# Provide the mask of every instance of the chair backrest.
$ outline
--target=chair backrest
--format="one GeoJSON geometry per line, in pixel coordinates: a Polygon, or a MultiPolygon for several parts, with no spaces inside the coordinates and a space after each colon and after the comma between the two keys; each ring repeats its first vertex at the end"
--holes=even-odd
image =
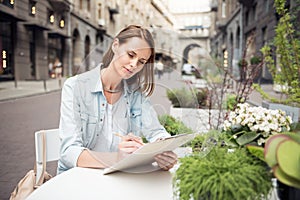
{"type": "Polygon", "coordinates": [[[61,142],[59,136],[59,129],[51,129],[47,130],[41,130],[37,132],[35,132],[35,144],[36,158],[36,162],[41,163],[42,163],[43,159],[43,143],[42,134],[45,134],[46,144],[46,162],[57,160],[59,159],[60,153],[59,155],[60,148],[60,144],[61,142]]]}
{"type": "MultiPolygon", "coordinates": [[[[58,160],[60,156],[60,145],[61,143],[59,135],[59,129],[50,129],[48,130],[42,130],[35,132],[35,144],[36,164],[36,168],[37,172],[36,177],[36,181],[38,181],[42,173],[43,165],[43,133],[45,136],[45,141],[46,157],[45,161],[47,162],[52,161],[58,160]]],[[[45,164],[46,167],[46,162],[45,164]]]]}

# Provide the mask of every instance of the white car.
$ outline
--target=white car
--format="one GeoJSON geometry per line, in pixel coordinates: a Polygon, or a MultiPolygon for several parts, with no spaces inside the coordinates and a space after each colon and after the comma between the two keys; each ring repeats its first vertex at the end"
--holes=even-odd
{"type": "Polygon", "coordinates": [[[182,68],[182,75],[192,75],[195,71],[195,67],[192,65],[188,63],[185,63],[182,68]]]}

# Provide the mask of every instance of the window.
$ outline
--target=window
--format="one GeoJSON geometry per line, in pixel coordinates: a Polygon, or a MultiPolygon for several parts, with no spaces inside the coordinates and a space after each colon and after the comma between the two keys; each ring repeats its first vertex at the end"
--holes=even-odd
{"type": "Polygon", "coordinates": [[[14,2],[15,4],[14,0],[0,0],[0,3],[8,7],[13,8],[14,8],[14,2]]]}
{"type": "Polygon", "coordinates": [[[36,12],[36,1],[34,1],[30,0],[29,3],[29,15],[34,16],[35,16],[36,12]]]}
{"type": "Polygon", "coordinates": [[[257,18],[257,5],[256,3],[253,7],[253,18],[256,22],[257,18]]]}
{"type": "Polygon", "coordinates": [[[83,8],[83,0],[80,0],[79,3],[79,9],[82,10],[83,8]]]}
{"type": "Polygon", "coordinates": [[[267,33],[266,35],[267,31],[266,32],[267,28],[268,27],[263,27],[262,30],[262,45],[264,46],[266,44],[267,40],[267,33]]]}
{"type": "Polygon", "coordinates": [[[100,2],[98,5],[98,19],[102,18],[102,5],[100,2]]]}
{"type": "Polygon", "coordinates": [[[60,28],[64,28],[65,26],[65,21],[63,17],[62,17],[59,22],[59,26],[60,28]]]}
{"type": "Polygon", "coordinates": [[[222,3],[221,14],[222,18],[226,18],[226,4],[225,0],[223,0],[222,3]]]}
{"type": "Polygon", "coordinates": [[[246,26],[250,25],[249,24],[249,10],[247,10],[245,14],[245,18],[246,26]]]}
{"type": "Polygon", "coordinates": [[[264,3],[265,1],[265,5],[264,8],[265,6],[265,11],[268,12],[269,10],[269,0],[265,0],[264,3]]]}
{"type": "Polygon", "coordinates": [[[50,10],[48,12],[49,19],[49,23],[53,24],[55,21],[55,19],[54,12],[50,10]]]}
{"type": "Polygon", "coordinates": [[[87,11],[90,11],[91,9],[91,4],[90,0],[87,0],[87,11]]]}

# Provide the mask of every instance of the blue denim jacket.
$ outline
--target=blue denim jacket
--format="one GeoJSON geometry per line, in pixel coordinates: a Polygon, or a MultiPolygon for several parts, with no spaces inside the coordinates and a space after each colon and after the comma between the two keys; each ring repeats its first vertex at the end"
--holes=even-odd
{"type": "MultiPolygon", "coordinates": [[[[79,75],[77,75],[66,80],[63,87],[62,92],[60,124],[59,123],[60,137],[62,142],[60,152],[60,158],[58,164],[58,174],[76,166],[79,155],[85,149],[92,149],[95,145],[98,137],[101,132],[103,125],[103,119],[106,114],[104,105],[107,104],[106,98],[104,97],[100,75],[100,65],[94,69],[79,75]]],[[[144,136],[150,143],[160,138],[170,136],[159,122],[155,110],[151,105],[149,99],[144,96],[140,91],[132,91],[124,80],[124,96],[127,106],[127,113],[125,118],[128,118],[129,126],[127,133],[131,132],[138,136],[144,136]]]]}

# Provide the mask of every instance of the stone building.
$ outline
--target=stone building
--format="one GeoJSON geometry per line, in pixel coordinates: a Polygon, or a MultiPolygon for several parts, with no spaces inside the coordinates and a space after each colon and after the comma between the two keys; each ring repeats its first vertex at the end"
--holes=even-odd
{"type": "MultiPolygon", "coordinates": [[[[267,0],[263,1],[253,0],[213,0],[217,6],[215,10],[213,29],[211,31],[211,49],[213,50],[212,54],[215,58],[223,60],[223,66],[229,68],[238,79],[239,75],[239,71],[238,62],[242,59],[244,52],[246,60],[250,63],[250,59],[255,56],[257,57],[261,57],[260,49],[266,44],[271,43],[275,35],[275,28],[279,19],[274,8],[274,0],[267,0]]],[[[255,81],[258,82],[271,82],[272,78],[266,66],[263,66],[262,70],[255,81]]],[[[299,7],[299,4],[296,0],[287,1],[286,7],[291,9],[299,7]]],[[[298,14],[298,20],[299,18],[299,12],[298,14]]]]}
{"type": "MultiPolygon", "coordinates": [[[[140,24],[150,28],[154,35],[157,35],[156,39],[158,47],[163,42],[162,38],[167,37],[160,34],[155,34],[156,28],[162,27],[172,29],[173,23],[171,18],[166,9],[160,0],[149,0],[145,1],[131,0],[112,0],[110,1],[100,0],[20,0],[16,1],[10,0],[0,0],[0,48],[1,52],[0,63],[0,80],[44,80],[56,77],[55,68],[60,69],[63,76],[70,76],[90,69],[96,66],[101,60],[104,53],[110,44],[114,35],[122,28],[130,24],[140,24]]],[[[165,45],[165,49],[169,49],[174,45],[168,44],[165,45]]]]}
{"type": "MultiPolygon", "coordinates": [[[[27,0],[14,1],[10,0],[2,0],[0,3],[0,48],[1,50],[0,79],[20,79],[24,80],[37,79],[47,79],[49,76],[49,63],[52,62],[54,63],[57,58],[63,65],[67,64],[67,56],[69,48],[67,46],[69,20],[70,4],[68,1],[51,1],[41,0],[43,1],[27,0]]],[[[66,73],[64,69],[62,73],[66,73]]]]}

